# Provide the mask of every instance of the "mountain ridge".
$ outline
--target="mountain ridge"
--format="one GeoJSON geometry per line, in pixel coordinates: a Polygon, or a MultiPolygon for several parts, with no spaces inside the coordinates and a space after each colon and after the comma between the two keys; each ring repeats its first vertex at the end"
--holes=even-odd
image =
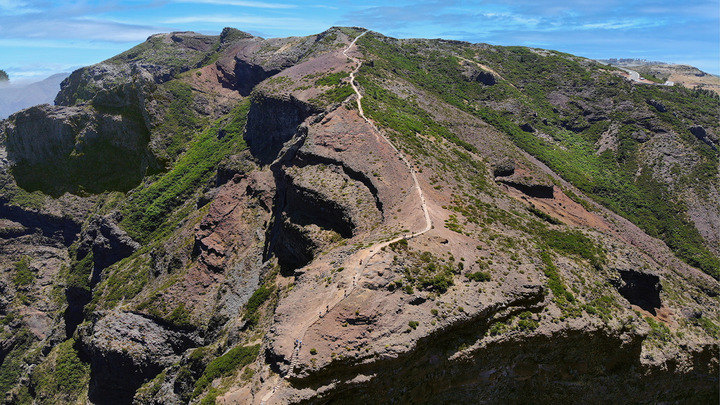
{"type": "Polygon", "coordinates": [[[153,35],[146,42],[107,61],[77,71],[64,81],[55,106],[38,106],[11,116],[1,126],[0,224],[3,299],[1,384],[10,402],[175,403],[291,403],[388,401],[387,392],[398,402],[536,400],[711,400],[717,397],[718,331],[717,206],[717,98],[693,89],[635,84],[612,68],[587,59],[553,51],[425,39],[398,40],[356,27],[337,27],[313,36],[263,39],[228,27],[217,37],[184,32],[153,35]]]}
{"type": "Polygon", "coordinates": [[[0,119],[5,119],[10,115],[26,108],[39,104],[52,103],[57,93],[60,89],[60,82],[69,75],[66,73],[58,73],[36,82],[16,85],[11,82],[0,86],[0,119]]]}

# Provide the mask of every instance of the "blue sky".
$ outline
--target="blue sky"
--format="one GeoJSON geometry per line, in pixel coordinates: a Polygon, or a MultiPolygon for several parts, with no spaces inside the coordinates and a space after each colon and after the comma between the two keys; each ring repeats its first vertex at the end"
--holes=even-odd
{"type": "Polygon", "coordinates": [[[314,34],[334,25],[359,25],[396,37],[444,38],[503,45],[521,45],[553,49],[593,58],[626,57],[691,64],[711,73],[720,74],[720,2],[716,0],[547,0],[421,1],[385,0],[381,1],[217,0],[119,0],[103,1],[81,0],[0,0],[0,68],[8,71],[12,78],[38,78],[99,62],[145,40],[152,33],[185,30],[216,34],[225,26],[235,27],[254,34],[269,37],[314,34]]]}

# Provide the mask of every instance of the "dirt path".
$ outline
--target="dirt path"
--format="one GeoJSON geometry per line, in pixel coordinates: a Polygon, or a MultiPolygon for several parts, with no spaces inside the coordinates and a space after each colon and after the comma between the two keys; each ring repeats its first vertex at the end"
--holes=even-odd
{"type": "MultiPolygon", "coordinates": [[[[302,342],[307,332],[355,290],[364,271],[370,263],[371,259],[386,246],[404,239],[411,239],[421,235],[432,229],[432,223],[426,202],[425,196],[420,186],[415,170],[405,156],[400,152],[383,132],[379,130],[371,120],[365,116],[361,101],[363,97],[355,82],[357,73],[363,64],[358,58],[348,55],[348,51],[355,45],[358,40],[369,31],[365,31],[354,39],[342,53],[357,64],[356,68],[350,73],[350,83],[355,93],[359,114],[373,129],[378,141],[384,141],[392,148],[407,167],[412,177],[415,189],[420,199],[426,226],[420,231],[403,235],[387,241],[375,244],[352,255],[352,264],[346,264],[346,268],[357,268],[352,281],[352,287],[347,290],[339,290],[331,304],[327,304],[325,312],[315,316],[314,320],[309,324],[295,342],[302,342]]],[[[275,394],[282,380],[278,379],[272,390],[265,394],[260,403],[265,404],[275,394]]],[[[291,373],[301,348],[296,344],[290,359],[290,367],[286,379],[291,373]]]]}

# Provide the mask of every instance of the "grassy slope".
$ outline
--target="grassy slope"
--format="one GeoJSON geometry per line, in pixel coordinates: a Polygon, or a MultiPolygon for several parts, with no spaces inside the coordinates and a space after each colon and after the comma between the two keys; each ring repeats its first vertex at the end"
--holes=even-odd
{"type": "MultiPolygon", "coordinates": [[[[397,42],[370,35],[359,40],[363,49],[374,61],[373,66],[364,65],[360,76],[383,78],[395,74],[432,93],[454,106],[480,117],[509,135],[516,144],[538,158],[589,195],[640,226],[649,234],[663,239],[677,256],[716,278],[720,278],[720,260],[709,252],[697,230],[683,215],[684,207],[673,199],[666,185],[655,180],[646,168],[639,177],[634,176],[642,164],[637,161],[637,143],[631,139],[631,133],[638,128],[625,111],[616,108],[608,110],[606,119],[588,122],[579,108],[559,112],[547,101],[549,93],[559,87],[564,90],[575,89],[578,101],[596,103],[611,97],[617,104],[624,101],[643,107],[647,99],[659,99],[672,111],[682,111],[681,119],[670,113],[657,113],[658,118],[681,135],[682,141],[691,146],[702,159],[687,182],[700,182],[718,176],[717,154],[694,139],[687,129],[686,120],[710,126],[718,126],[712,120],[717,115],[718,101],[704,93],[685,89],[654,86],[636,86],[633,91],[624,80],[606,72],[598,65],[583,66],[571,56],[552,52],[544,57],[522,47],[496,47],[480,49],[467,44],[451,44],[422,41],[397,42]],[[464,79],[458,60],[453,54],[476,59],[491,66],[516,87],[502,80],[497,85],[487,86],[464,79]],[[596,155],[595,143],[611,122],[617,123],[620,129],[618,150],[596,155]],[[561,148],[519,128],[518,119],[536,115],[533,126],[552,136],[561,148]],[[504,100],[512,101],[520,113],[516,115],[491,103],[504,100]]],[[[366,89],[371,95],[382,91],[371,87],[366,89]]]]}

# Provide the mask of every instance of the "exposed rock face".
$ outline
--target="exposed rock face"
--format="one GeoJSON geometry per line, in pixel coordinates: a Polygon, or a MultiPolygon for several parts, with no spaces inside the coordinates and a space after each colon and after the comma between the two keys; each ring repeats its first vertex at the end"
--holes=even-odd
{"type": "Polygon", "coordinates": [[[4,218],[12,221],[20,225],[20,228],[15,228],[19,236],[29,233],[34,233],[38,232],[47,237],[68,246],[78,237],[81,229],[81,224],[69,217],[60,215],[53,215],[52,213],[40,212],[30,209],[25,209],[16,205],[12,205],[6,200],[0,197],[0,218],[4,218]],[[26,232],[20,232],[23,228],[26,232]]]}
{"type": "Polygon", "coordinates": [[[659,112],[665,112],[668,110],[667,109],[664,104],[659,101],[652,99],[653,100],[648,100],[647,103],[653,107],[659,112]]]}
{"type": "Polygon", "coordinates": [[[79,329],[81,349],[90,360],[92,368],[89,397],[93,402],[122,404],[129,403],[140,385],[154,376],[164,368],[176,362],[187,348],[197,345],[196,341],[186,333],[169,329],[144,316],[125,312],[112,312],[92,324],[79,329]]]}
{"type": "Polygon", "coordinates": [[[42,190],[50,194],[59,195],[66,191],[75,192],[81,191],[98,192],[106,190],[126,190],[136,185],[152,163],[152,158],[147,151],[148,133],[143,121],[124,114],[105,114],[86,108],[42,105],[25,110],[12,116],[4,123],[7,140],[8,159],[14,162],[13,172],[20,186],[32,190],[42,190]]]}
{"type": "Polygon", "coordinates": [[[78,259],[82,260],[87,257],[92,258],[90,266],[92,266],[87,282],[89,289],[84,286],[67,286],[65,293],[68,305],[64,313],[66,333],[68,337],[72,336],[76,328],[84,320],[83,309],[90,300],[92,295],[91,288],[99,282],[104,269],[124,258],[129,256],[141,246],[129,237],[126,232],[119,228],[114,217],[110,215],[102,217],[95,217],[90,220],[89,224],[83,231],[78,241],[76,253],[78,259]]]}
{"type": "MultiPolygon", "coordinates": [[[[109,215],[108,216],[96,217],[92,219],[81,235],[78,247],[78,251],[84,254],[92,252],[95,270],[99,272],[118,261],[129,256],[141,246],[129,237],[125,231],[119,228],[116,217],[109,215]]],[[[93,278],[99,278],[99,274],[95,274],[93,278]]]]}
{"type": "Polygon", "coordinates": [[[702,126],[693,126],[689,128],[689,129],[692,134],[699,140],[705,143],[709,146],[715,150],[717,150],[715,143],[711,140],[706,131],[702,126]]]}
{"type": "Polygon", "coordinates": [[[463,73],[468,80],[469,80],[481,83],[485,85],[492,85],[496,84],[496,77],[490,72],[485,71],[480,69],[473,68],[469,68],[463,73]]]}
{"type": "Polygon", "coordinates": [[[520,176],[510,176],[508,177],[497,177],[496,181],[500,182],[517,189],[529,196],[541,198],[552,198],[554,194],[554,186],[542,182],[538,182],[533,179],[520,176]]]}
{"type": "Polygon", "coordinates": [[[616,282],[616,287],[621,295],[631,303],[629,304],[635,305],[655,315],[657,310],[662,306],[660,295],[662,288],[659,277],[652,274],[648,274],[631,270],[619,270],[621,280],[616,282]]]}
{"type": "Polygon", "coordinates": [[[226,87],[236,90],[243,96],[248,96],[255,86],[267,78],[279,72],[279,70],[267,70],[262,66],[253,64],[238,58],[235,58],[228,61],[220,61],[216,64],[221,75],[220,76],[221,83],[226,87]]]}
{"type": "Polygon", "coordinates": [[[275,160],[283,146],[296,134],[298,126],[313,112],[313,108],[309,105],[292,98],[286,100],[258,95],[251,106],[247,121],[247,130],[245,138],[251,153],[262,164],[268,164],[275,160]]]}
{"type": "Polygon", "coordinates": [[[535,132],[535,129],[529,123],[525,123],[520,126],[520,127],[523,131],[531,133],[535,132]]]}
{"type": "Polygon", "coordinates": [[[320,403],[342,398],[343,402],[358,404],[384,400],[383,392],[391,392],[394,399],[404,403],[464,402],[468,400],[494,402],[500,398],[512,402],[523,402],[530,398],[534,401],[545,402],[563,401],[570,396],[584,402],[602,402],[609,397],[621,397],[631,401],[666,398],[680,401],[684,398],[711,399],[714,394],[705,388],[716,380],[710,376],[714,369],[708,367],[704,360],[715,355],[717,348],[709,347],[698,348],[697,357],[689,359],[684,365],[679,389],[670,389],[675,377],[658,370],[649,370],[647,375],[640,371],[636,359],[641,353],[641,336],[628,334],[607,334],[588,326],[588,329],[549,332],[526,339],[518,340],[511,338],[494,340],[481,347],[470,349],[449,361],[431,350],[422,350],[414,356],[395,360],[384,369],[388,371],[379,375],[366,375],[355,384],[349,383],[338,390],[343,393],[307,400],[303,403],[320,403]]]}
{"type": "Polygon", "coordinates": [[[515,165],[513,161],[508,159],[500,162],[495,163],[493,166],[493,176],[497,178],[498,177],[505,177],[512,176],[515,171],[515,165]]]}

